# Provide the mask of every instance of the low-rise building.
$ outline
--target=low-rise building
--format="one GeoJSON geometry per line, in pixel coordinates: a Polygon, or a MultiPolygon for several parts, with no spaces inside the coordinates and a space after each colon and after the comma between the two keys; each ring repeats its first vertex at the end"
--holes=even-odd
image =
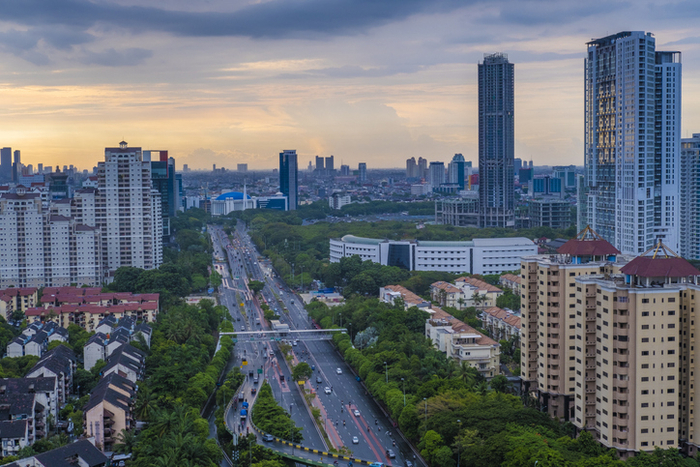
{"type": "Polygon", "coordinates": [[[65,404],[73,389],[73,377],[77,366],[75,354],[72,350],[65,346],[60,345],[45,353],[30,371],[26,374],[26,378],[52,377],[56,378],[58,394],[59,404],[65,404]]]}
{"type": "Polygon", "coordinates": [[[67,330],[58,326],[54,323],[32,322],[20,335],[15,338],[8,344],[6,349],[8,357],[19,357],[27,355],[42,356],[47,349],[49,343],[55,340],[62,342],[67,342],[68,338],[67,330]]]}
{"type": "Polygon", "coordinates": [[[512,311],[508,310],[504,310],[498,307],[490,307],[482,311],[481,318],[484,328],[488,330],[491,337],[498,341],[503,340],[509,340],[514,337],[519,341],[521,326],[521,318],[512,311]]]}
{"type": "Polygon", "coordinates": [[[472,307],[482,308],[496,306],[497,298],[504,293],[500,288],[474,277],[461,277],[455,280],[455,286],[463,291],[465,298],[461,308],[472,307]]]}
{"type": "Polygon", "coordinates": [[[88,440],[80,440],[73,443],[30,457],[21,459],[8,464],[7,467],[104,467],[109,466],[109,459],[88,440]]]}
{"type": "Polygon", "coordinates": [[[426,335],[433,343],[435,347],[446,354],[448,358],[452,358],[461,362],[466,362],[471,366],[475,368],[485,377],[490,378],[500,374],[500,346],[497,342],[481,333],[437,307],[433,307],[430,311],[432,316],[426,320],[425,331],[426,335]]]}
{"type": "Polygon", "coordinates": [[[520,293],[521,277],[514,274],[509,273],[501,276],[499,280],[499,284],[502,288],[506,288],[511,290],[514,294],[519,295],[520,293]]]}
{"type": "Polygon", "coordinates": [[[394,304],[396,299],[400,299],[403,300],[404,307],[407,309],[414,306],[425,310],[431,308],[431,303],[425,300],[419,296],[402,286],[396,285],[389,285],[380,288],[379,299],[385,303],[394,304]]]}
{"type": "Polygon", "coordinates": [[[136,397],[136,387],[134,383],[116,373],[112,373],[104,376],[90,394],[89,401],[83,409],[84,428],[87,435],[95,439],[96,446],[104,451],[112,451],[118,435],[122,430],[129,430],[135,427],[133,409],[136,397]]]}
{"type": "Polygon", "coordinates": [[[11,321],[13,313],[16,311],[23,312],[30,308],[37,306],[38,289],[33,287],[29,288],[11,288],[0,290],[0,315],[7,321],[11,321]]]}

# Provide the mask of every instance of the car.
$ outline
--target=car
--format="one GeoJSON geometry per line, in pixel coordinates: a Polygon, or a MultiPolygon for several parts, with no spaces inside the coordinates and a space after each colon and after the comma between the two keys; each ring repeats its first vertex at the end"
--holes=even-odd
{"type": "Polygon", "coordinates": [[[316,377],[316,382],[320,384],[321,383],[323,382],[321,377],[319,376],[316,377]]]}
{"type": "Polygon", "coordinates": [[[359,410],[355,409],[353,412],[353,414],[357,417],[361,416],[360,415],[360,414],[359,410]]]}
{"type": "Polygon", "coordinates": [[[336,373],[340,375],[341,373],[342,375],[342,371],[341,368],[337,368],[336,371],[336,373]]]}
{"type": "Polygon", "coordinates": [[[269,434],[265,434],[263,437],[263,441],[270,442],[274,440],[274,439],[273,435],[269,434]]]}
{"type": "Polygon", "coordinates": [[[390,459],[394,459],[396,456],[393,450],[392,449],[388,449],[387,451],[387,455],[390,459]]]}
{"type": "Polygon", "coordinates": [[[331,394],[332,391],[331,390],[329,387],[325,387],[324,390],[325,394],[331,394]]]}
{"type": "Polygon", "coordinates": [[[257,390],[255,387],[252,387],[251,390],[251,394],[256,394],[257,390]]]}
{"type": "Polygon", "coordinates": [[[298,345],[298,341],[296,340],[293,341],[293,346],[297,346],[298,345]]]}
{"type": "Polygon", "coordinates": [[[384,464],[380,462],[374,462],[370,464],[369,463],[369,467],[384,467],[384,464]]]}
{"type": "Polygon", "coordinates": [[[257,377],[254,377],[253,383],[256,384],[258,384],[259,380],[260,379],[256,376],[257,377]]]}
{"type": "Polygon", "coordinates": [[[354,436],[352,439],[352,443],[355,444],[359,444],[359,440],[357,436],[354,436]]]}
{"type": "Polygon", "coordinates": [[[411,461],[407,460],[405,462],[405,467],[414,467],[413,463],[411,461]]]}

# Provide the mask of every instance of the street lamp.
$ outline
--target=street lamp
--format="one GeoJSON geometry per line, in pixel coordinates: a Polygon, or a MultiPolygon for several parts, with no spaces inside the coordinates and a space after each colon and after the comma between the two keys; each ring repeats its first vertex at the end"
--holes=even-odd
{"type": "MultiPolygon", "coordinates": [[[[458,450],[458,460],[457,467],[460,467],[460,444],[458,440],[457,444],[458,450]]],[[[457,420],[457,422],[459,426],[458,434],[459,436],[459,431],[461,431],[461,420],[457,420]]]]}
{"type": "Polygon", "coordinates": [[[386,382],[388,385],[388,369],[387,362],[384,362],[385,368],[386,382]]]}
{"type": "Polygon", "coordinates": [[[405,387],[405,382],[404,378],[401,378],[402,383],[403,387],[403,391],[404,407],[406,406],[406,402],[405,387]]]}
{"type": "Polygon", "coordinates": [[[293,403],[291,403],[290,406],[290,438],[292,446],[292,455],[294,455],[294,446],[293,431],[294,423],[292,417],[292,413],[293,403]]]}

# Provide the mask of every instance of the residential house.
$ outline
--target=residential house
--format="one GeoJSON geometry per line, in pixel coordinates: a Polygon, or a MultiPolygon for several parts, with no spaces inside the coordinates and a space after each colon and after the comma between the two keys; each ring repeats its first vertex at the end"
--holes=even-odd
{"type": "Polygon", "coordinates": [[[83,409],[84,428],[87,435],[94,438],[97,446],[104,451],[111,451],[116,439],[117,434],[124,429],[128,431],[135,426],[133,408],[136,396],[136,387],[133,382],[115,373],[104,376],[90,394],[89,401],[83,409]]]}
{"type": "Polygon", "coordinates": [[[72,391],[74,374],[77,367],[75,354],[72,350],[65,346],[60,345],[55,348],[45,353],[33,368],[27,373],[26,377],[30,378],[47,377],[55,377],[57,381],[59,404],[65,404],[72,391]]]}
{"type": "Polygon", "coordinates": [[[73,443],[30,457],[21,459],[8,464],[6,467],[103,467],[109,465],[109,459],[88,440],[80,440],[73,443]]]}
{"type": "Polygon", "coordinates": [[[501,276],[499,280],[499,284],[504,288],[510,289],[514,294],[518,295],[520,294],[521,276],[508,273],[501,276]]]}
{"type": "Polygon", "coordinates": [[[431,305],[429,301],[425,300],[409,290],[402,286],[396,285],[389,285],[380,288],[379,300],[393,305],[395,300],[399,298],[403,300],[404,306],[407,309],[414,306],[424,310],[429,309],[431,305]]]}
{"type": "Polygon", "coordinates": [[[485,329],[488,329],[491,337],[498,341],[503,340],[509,340],[514,337],[519,341],[521,326],[521,318],[512,311],[502,309],[498,307],[490,307],[483,311],[481,315],[481,320],[485,329]]]}

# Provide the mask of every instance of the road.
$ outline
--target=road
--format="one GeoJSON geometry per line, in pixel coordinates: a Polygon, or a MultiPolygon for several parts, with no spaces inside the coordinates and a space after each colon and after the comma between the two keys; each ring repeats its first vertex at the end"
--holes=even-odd
{"type": "MultiPolygon", "coordinates": [[[[387,465],[402,466],[408,460],[415,462],[410,446],[393,433],[394,427],[361,385],[329,341],[300,342],[292,350],[296,361],[305,361],[315,367],[312,390],[316,392],[320,404],[326,432],[335,447],[345,446],[357,458],[382,462],[387,465]],[[390,459],[387,455],[387,450],[392,450],[396,457],[390,459]],[[325,387],[332,388],[330,395],[325,393],[325,387]],[[316,384],[317,376],[322,380],[316,384]],[[360,415],[353,415],[356,409],[360,415]],[[358,443],[352,442],[356,436],[358,443]]],[[[222,250],[227,250],[234,277],[223,289],[221,303],[227,306],[236,320],[241,317],[234,293],[247,297],[244,303],[248,318],[234,324],[237,330],[263,329],[265,323],[245,284],[246,274],[256,280],[266,282],[262,295],[271,308],[281,314],[281,320],[289,325],[291,329],[311,329],[310,320],[299,298],[274,273],[264,261],[260,265],[257,252],[240,221],[231,244],[221,230],[216,237],[222,250]],[[260,318],[261,326],[256,325],[255,317],[260,318]]],[[[302,400],[299,391],[288,386],[290,375],[279,351],[275,349],[275,357],[264,359],[262,344],[249,344],[237,345],[237,352],[253,358],[248,363],[257,369],[263,365],[264,375],[271,384],[275,397],[286,410],[293,403],[292,416],[296,424],[303,428],[305,446],[324,450],[324,445],[302,400]],[[279,381],[280,374],[284,375],[284,381],[279,381]]]]}

